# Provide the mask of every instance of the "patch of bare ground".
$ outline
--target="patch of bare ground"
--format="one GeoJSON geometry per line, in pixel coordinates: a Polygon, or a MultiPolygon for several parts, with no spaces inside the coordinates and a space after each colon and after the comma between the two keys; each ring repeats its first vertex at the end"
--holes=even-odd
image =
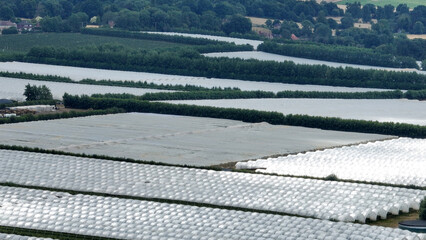
{"type": "Polygon", "coordinates": [[[370,225],[377,226],[389,227],[394,228],[398,228],[398,223],[402,221],[413,220],[417,220],[419,217],[419,211],[413,210],[412,210],[408,213],[402,213],[398,215],[388,215],[387,219],[375,221],[376,222],[371,222],[367,223],[370,225]]]}

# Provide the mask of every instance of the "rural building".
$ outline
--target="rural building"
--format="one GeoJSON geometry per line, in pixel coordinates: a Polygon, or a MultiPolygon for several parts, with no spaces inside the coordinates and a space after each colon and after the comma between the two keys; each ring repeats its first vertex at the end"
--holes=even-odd
{"type": "Polygon", "coordinates": [[[13,27],[17,27],[17,24],[10,21],[0,21],[0,31],[4,30],[2,29],[7,29],[13,27]]]}
{"type": "Polygon", "coordinates": [[[24,20],[17,24],[17,27],[18,31],[22,32],[23,31],[32,31],[34,26],[30,21],[24,20]]]}

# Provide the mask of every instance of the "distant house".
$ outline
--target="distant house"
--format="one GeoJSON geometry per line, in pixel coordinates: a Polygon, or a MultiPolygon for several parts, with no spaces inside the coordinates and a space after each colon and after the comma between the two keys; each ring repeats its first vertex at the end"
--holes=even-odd
{"type": "Polygon", "coordinates": [[[18,31],[22,32],[23,31],[32,31],[34,26],[30,21],[24,20],[17,24],[18,31]]]}
{"type": "Polygon", "coordinates": [[[299,40],[299,39],[295,34],[291,34],[291,39],[294,40],[299,40]]]}
{"type": "Polygon", "coordinates": [[[17,28],[17,24],[10,21],[0,21],[0,31],[4,30],[2,29],[7,29],[13,27],[17,28]]]}

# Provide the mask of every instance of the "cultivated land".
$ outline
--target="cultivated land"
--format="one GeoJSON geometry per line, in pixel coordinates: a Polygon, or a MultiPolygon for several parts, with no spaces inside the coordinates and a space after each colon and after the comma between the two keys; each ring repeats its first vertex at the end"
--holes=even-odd
{"type": "Polygon", "coordinates": [[[304,85],[275,83],[248,81],[228,79],[209,78],[174,75],[161,74],[142,72],[121,71],[100,69],[63,66],[15,62],[0,62],[0,71],[9,72],[20,72],[44,75],[53,75],[72,78],[72,80],[79,81],[86,78],[97,80],[119,80],[123,81],[128,80],[138,82],[144,82],[160,84],[183,85],[191,85],[200,86],[208,88],[219,87],[226,88],[224,87],[238,88],[242,90],[258,90],[274,92],[289,90],[312,91],[356,92],[379,91],[387,91],[389,90],[370,88],[360,88],[340,87],[313,85],[304,85]]]}
{"type": "Polygon", "coordinates": [[[363,5],[370,3],[375,5],[378,6],[383,6],[389,4],[394,5],[392,6],[396,7],[400,4],[406,4],[411,8],[413,8],[419,5],[425,5],[425,1],[423,0],[345,0],[341,1],[332,1],[335,2],[338,4],[344,4],[348,3],[359,2],[363,5]]]}
{"type": "Polygon", "coordinates": [[[183,46],[189,46],[189,45],[167,42],[146,40],[101,36],[90,35],[75,33],[38,33],[36,34],[4,35],[0,35],[0,52],[28,52],[33,47],[38,46],[43,47],[47,46],[69,48],[78,48],[90,45],[115,44],[118,44],[135,49],[144,49],[149,50],[157,48],[171,48],[183,46]]]}
{"type": "Polygon", "coordinates": [[[364,181],[380,182],[401,185],[413,185],[422,187],[426,187],[426,178],[423,176],[426,171],[426,139],[421,139],[400,138],[395,139],[339,148],[329,149],[301,154],[289,155],[284,157],[261,159],[254,161],[236,163],[237,169],[260,169],[256,171],[267,173],[298,176],[307,176],[324,178],[332,174],[336,175],[339,179],[346,179],[364,181]]]}
{"type": "Polygon", "coordinates": [[[349,183],[298,178],[267,176],[256,174],[219,171],[163,166],[158,166],[65,156],[53,156],[49,154],[40,154],[24,152],[0,150],[0,163],[4,166],[0,171],[0,181],[17,184],[26,184],[27,180],[32,178],[31,186],[88,192],[92,192],[140,197],[146,199],[164,199],[238,208],[313,217],[328,220],[336,220],[348,222],[360,221],[364,223],[368,219],[375,222],[379,217],[386,218],[389,213],[398,215],[400,211],[407,213],[411,209],[419,210],[421,199],[426,196],[426,191],[382,186],[372,186],[367,184],[349,183]],[[311,198],[313,194],[317,195],[315,199],[311,198]]]}
{"type": "Polygon", "coordinates": [[[426,107],[426,102],[422,101],[401,99],[389,99],[385,100],[379,99],[372,100],[360,99],[242,99],[228,100],[222,99],[220,100],[198,100],[166,101],[170,103],[220,107],[229,108],[250,109],[264,111],[271,111],[280,112],[284,114],[304,114],[312,116],[333,117],[348,119],[369,120],[383,122],[395,122],[421,125],[426,126],[426,113],[424,110],[426,107]]]}
{"type": "Polygon", "coordinates": [[[378,240],[382,236],[390,236],[394,239],[408,239],[419,240],[417,234],[395,229],[348,223],[339,223],[323,220],[267,214],[173,204],[108,197],[104,197],[79,194],[75,195],[54,191],[46,191],[9,187],[0,187],[0,201],[13,201],[0,209],[0,224],[6,226],[44,230],[48,230],[56,232],[73,233],[89,236],[111,237],[121,239],[171,239],[181,240],[198,239],[202,240],[213,239],[246,239],[250,240],[267,239],[293,239],[297,237],[301,239],[356,239],[364,235],[378,240]]]}
{"type": "Polygon", "coordinates": [[[54,99],[61,99],[65,92],[66,93],[74,95],[80,95],[84,94],[88,95],[97,94],[116,93],[119,94],[124,93],[136,95],[142,95],[146,93],[167,92],[171,92],[171,91],[151,89],[132,88],[126,87],[105,86],[95,85],[68,83],[32,80],[9,78],[0,77],[0,86],[8,86],[0,89],[0,98],[15,99],[13,100],[23,101],[25,100],[24,91],[27,84],[39,86],[46,85],[51,91],[54,99]]]}
{"type": "Polygon", "coordinates": [[[426,71],[420,71],[416,69],[408,69],[392,68],[372,66],[342,63],[326,61],[294,57],[286,56],[275,54],[258,51],[254,52],[255,51],[243,51],[239,52],[230,52],[208,53],[203,55],[210,57],[225,57],[232,58],[249,59],[253,59],[265,61],[275,61],[280,62],[291,61],[296,64],[319,65],[324,65],[332,67],[342,67],[344,68],[349,67],[363,69],[370,69],[381,70],[394,71],[415,72],[423,74],[426,74],[426,71]]]}
{"type": "Polygon", "coordinates": [[[206,166],[259,158],[279,154],[285,154],[387,138],[390,136],[343,132],[277,125],[271,125],[264,123],[246,123],[238,121],[204,118],[152,114],[130,113],[69,119],[11,124],[0,126],[0,141],[8,144],[59,150],[67,152],[108,155],[118,157],[128,157],[143,160],[149,160],[174,164],[206,166]]]}

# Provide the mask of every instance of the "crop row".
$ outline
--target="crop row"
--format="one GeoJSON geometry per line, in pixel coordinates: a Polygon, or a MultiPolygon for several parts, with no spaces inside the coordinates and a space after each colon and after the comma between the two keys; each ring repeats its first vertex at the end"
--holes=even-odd
{"type": "Polygon", "coordinates": [[[426,186],[426,139],[420,139],[400,138],[391,140],[367,143],[354,146],[330,149],[320,151],[303,153],[275,158],[261,159],[254,161],[236,163],[237,169],[257,169],[258,172],[297,176],[326,177],[333,174],[339,178],[344,179],[379,182],[392,184],[426,186]]]}
{"type": "Polygon", "coordinates": [[[13,227],[81,234],[92,236],[109,237],[123,239],[254,239],[376,239],[404,239],[417,240],[424,237],[404,230],[357,224],[332,222],[324,220],[310,219],[269,214],[256,213],[198,207],[154,202],[84,195],[72,195],[68,193],[9,187],[0,187],[0,201],[3,205],[0,209],[0,225],[13,227]]]}
{"type": "Polygon", "coordinates": [[[23,185],[88,192],[92,192],[149,198],[174,200],[250,209],[269,211],[295,215],[350,222],[356,221],[365,222],[367,218],[374,221],[378,218],[386,218],[388,213],[396,215],[401,211],[407,212],[411,209],[419,209],[420,202],[426,195],[426,191],[364,184],[272,176],[243,173],[217,171],[121,162],[86,158],[4,150],[0,150],[0,182],[8,182],[23,185]]]}

